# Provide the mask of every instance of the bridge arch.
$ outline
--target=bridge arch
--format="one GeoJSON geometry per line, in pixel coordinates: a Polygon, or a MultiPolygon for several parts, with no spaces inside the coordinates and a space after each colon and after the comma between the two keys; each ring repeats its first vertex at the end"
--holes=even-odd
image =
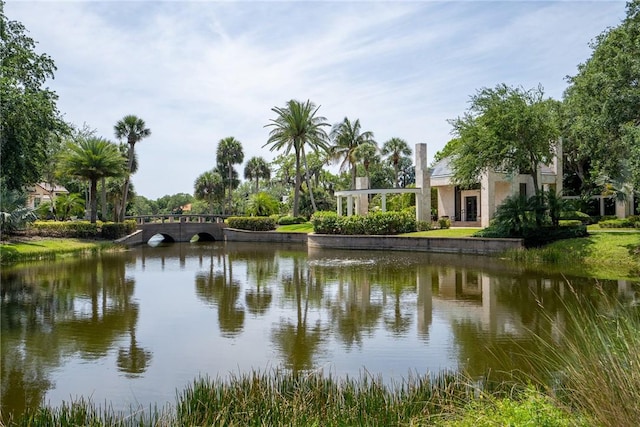
{"type": "Polygon", "coordinates": [[[152,215],[146,216],[126,217],[136,221],[137,230],[141,232],[141,236],[137,238],[139,242],[146,243],[154,236],[158,234],[162,235],[165,242],[189,242],[193,240],[195,236],[198,236],[198,241],[224,241],[224,234],[223,230],[226,226],[223,217],[215,215],[152,215]]]}
{"type": "Polygon", "coordinates": [[[170,234],[166,233],[157,233],[147,239],[147,243],[148,243],[153,240],[157,241],[159,243],[175,243],[176,239],[170,234]],[[153,239],[157,237],[155,236],[161,236],[162,240],[157,239],[153,239]]]}
{"type": "Polygon", "coordinates": [[[212,242],[218,240],[211,233],[207,232],[202,232],[195,234],[191,237],[190,242],[212,242]]]}

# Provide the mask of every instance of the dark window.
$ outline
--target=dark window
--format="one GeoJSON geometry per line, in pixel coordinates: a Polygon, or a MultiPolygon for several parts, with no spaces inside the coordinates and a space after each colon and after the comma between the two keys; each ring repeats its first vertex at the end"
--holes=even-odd
{"type": "Polygon", "coordinates": [[[527,184],[525,183],[521,183],[519,184],[519,188],[520,196],[523,197],[527,197],[527,184]]]}

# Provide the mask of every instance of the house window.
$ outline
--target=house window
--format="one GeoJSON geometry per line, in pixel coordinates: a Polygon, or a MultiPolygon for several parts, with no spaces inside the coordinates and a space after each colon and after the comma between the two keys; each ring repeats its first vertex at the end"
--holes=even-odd
{"type": "Polygon", "coordinates": [[[519,188],[519,192],[520,196],[526,198],[527,196],[527,184],[525,183],[520,183],[519,188]]]}
{"type": "Polygon", "coordinates": [[[41,197],[35,197],[34,200],[34,208],[37,208],[41,203],[41,197]]]}

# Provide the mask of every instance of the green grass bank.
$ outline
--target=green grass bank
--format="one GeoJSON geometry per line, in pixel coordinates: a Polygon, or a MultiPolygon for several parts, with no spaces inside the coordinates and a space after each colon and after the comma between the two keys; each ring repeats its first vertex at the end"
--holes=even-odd
{"type": "Polygon", "coordinates": [[[107,250],[118,250],[119,246],[115,245],[111,241],[97,240],[91,240],[72,238],[48,238],[32,237],[30,238],[16,238],[9,241],[3,241],[0,245],[0,264],[4,265],[27,261],[48,260],[54,259],[86,253],[96,253],[107,250]]]}

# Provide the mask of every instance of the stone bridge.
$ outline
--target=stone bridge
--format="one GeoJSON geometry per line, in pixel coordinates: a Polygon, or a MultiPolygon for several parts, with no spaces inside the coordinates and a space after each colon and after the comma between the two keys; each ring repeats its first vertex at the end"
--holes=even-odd
{"type": "Polygon", "coordinates": [[[225,229],[224,217],[219,215],[147,215],[145,216],[132,216],[125,219],[135,220],[137,224],[137,231],[123,239],[119,239],[119,243],[129,244],[146,243],[154,236],[158,234],[163,236],[165,242],[190,242],[196,235],[199,241],[224,241],[223,227],[225,229]]]}

